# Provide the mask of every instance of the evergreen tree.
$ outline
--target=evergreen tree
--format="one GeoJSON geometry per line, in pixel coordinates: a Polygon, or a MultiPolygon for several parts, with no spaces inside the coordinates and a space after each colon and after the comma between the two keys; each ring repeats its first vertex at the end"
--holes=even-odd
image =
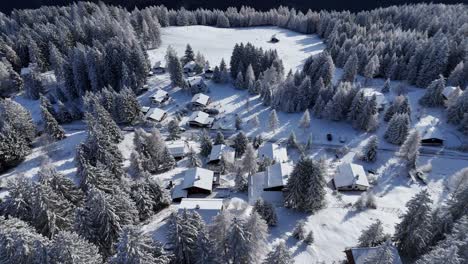
{"type": "Polygon", "coordinates": [[[211,153],[213,144],[210,137],[206,131],[204,131],[200,136],[200,147],[201,149],[200,154],[205,157],[208,157],[210,154],[211,153]]]}
{"type": "Polygon", "coordinates": [[[292,234],[292,236],[298,240],[303,240],[305,237],[306,236],[305,231],[305,222],[302,220],[298,222],[294,228],[292,234]]]}
{"type": "Polygon", "coordinates": [[[466,259],[464,260],[458,257],[458,250],[457,246],[453,245],[451,246],[447,248],[437,248],[433,250],[429,253],[424,255],[422,258],[415,262],[415,264],[432,264],[441,263],[452,264],[456,264],[465,263],[462,261],[466,261],[466,259]]]}
{"type": "Polygon", "coordinates": [[[291,174],[286,187],[289,191],[285,196],[285,207],[307,212],[315,212],[320,209],[325,205],[325,187],[326,183],[324,178],[322,169],[318,163],[308,158],[302,158],[295,166],[291,174]],[[314,197],[314,199],[310,199],[310,197],[314,197]]]}
{"type": "Polygon", "coordinates": [[[257,212],[253,211],[247,219],[244,226],[245,234],[246,234],[247,246],[248,251],[244,253],[248,256],[249,263],[254,263],[261,259],[265,253],[265,248],[267,247],[268,227],[266,222],[261,217],[257,212]]]}
{"type": "Polygon", "coordinates": [[[255,211],[265,220],[269,227],[270,226],[276,226],[277,224],[277,218],[276,211],[274,207],[270,202],[260,199],[255,202],[253,209],[255,211]]]}
{"type": "Polygon", "coordinates": [[[185,54],[184,57],[182,57],[181,61],[183,65],[184,65],[192,61],[195,61],[195,54],[192,48],[188,43],[185,50],[185,54]]]}
{"type": "Polygon", "coordinates": [[[383,87],[382,87],[381,91],[382,93],[386,93],[390,92],[391,88],[390,81],[390,79],[386,79],[386,80],[383,87]]]}
{"type": "Polygon", "coordinates": [[[225,143],[224,135],[221,131],[217,131],[216,136],[214,141],[214,145],[226,144],[225,143]]]}
{"type": "Polygon", "coordinates": [[[393,144],[400,145],[403,143],[407,136],[409,128],[409,118],[407,114],[395,114],[392,118],[389,123],[386,131],[384,135],[384,137],[388,142],[393,144]]]}
{"type": "Polygon", "coordinates": [[[231,213],[227,210],[223,210],[217,215],[213,218],[213,222],[210,226],[209,232],[209,236],[218,251],[220,261],[224,261],[226,264],[229,260],[229,240],[228,242],[229,237],[229,233],[231,225],[232,217],[231,213]]]}
{"type": "Polygon", "coordinates": [[[279,120],[275,109],[272,109],[269,116],[269,128],[272,129],[275,134],[277,127],[278,129],[279,124],[279,120]]]}
{"type": "Polygon", "coordinates": [[[236,77],[234,85],[237,89],[246,89],[245,83],[243,75],[241,71],[239,71],[236,77]]]}
{"type": "Polygon", "coordinates": [[[447,110],[447,118],[449,123],[456,124],[460,124],[464,117],[464,113],[468,113],[468,90],[465,90],[458,98],[455,102],[455,103],[449,106],[447,110]]]}
{"type": "Polygon", "coordinates": [[[359,238],[358,239],[359,242],[358,247],[375,247],[380,245],[384,242],[385,236],[383,232],[383,226],[381,220],[377,220],[369,226],[364,230],[362,232],[359,238]]]}
{"type": "Polygon", "coordinates": [[[375,77],[374,76],[379,72],[380,65],[379,58],[377,55],[374,55],[368,62],[364,69],[363,76],[366,77],[366,81],[375,77]]]}
{"type": "Polygon", "coordinates": [[[407,212],[400,218],[402,219],[400,223],[396,225],[394,238],[401,254],[410,258],[416,258],[425,252],[431,237],[430,223],[431,221],[431,206],[432,202],[426,189],[415,196],[406,204],[407,212]]]}
{"type": "Polygon", "coordinates": [[[46,108],[42,107],[41,108],[42,115],[44,122],[44,129],[47,134],[51,139],[56,140],[61,140],[65,138],[67,138],[63,129],[52,115],[46,108]]]}
{"type": "Polygon", "coordinates": [[[196,258],[195,264],[215,264],[220,263],[217,257],[216,247],[215,247],[213,242],[212,242],[208,236],[207,232],[203,229],[198,233],[197,241],[196,258]]]}
{"type": "Polygon", "coordinates": [[[288,138],[287,145],[290,148],[299,148],[299,145],[298,145],[296,136],[294,132],[293,130],[288,138]]]}
{"type": "Polygon", "coordinates": [[[102,263],[102,258],[98,251],[98,248],[94,245],[85,240],[80,236],[75,233],[67,231],[62,231],[55,236],[51,242],[48,247],[48,254],[50,263],[69,263],[84,264],[88,263],[93,264],[98,264],[102,263]]]}
{"type": "Polygon", "coordinates": [[[406,164],[409,169],[415,169],[417,164],[417,160],[419,156],[419,149],[421,145],[421,137],[418,131],[416,130],[415,130],[408,134],[408,135],[406,139],[401,146],[398,155],[408,164],[406,164]]]}
{"type": "Polygon", "coordinates": [[[424,106],[431,107],[443,106],[444,102],[444,98],[442,94],[443,91],[445,87],[445,80],[443,76],[440,76],[439,79],[433,81],[428,87],[425,94],[420,98],[419,103],[424,106]]]}
{"type": "Polygon", "coordinates": [[[178,58],[176,53],[173,48],[169,46],[167,50],[166,57],[166,63],[168,71],[170,75],[171,82],[174,87],[178,87],[185,88],[186,86],[183,76],[183,66],[182,66],[180,61],[178,58]]]}
{"type": "Polygon", "coordinates": [[[306,109],[302,117],[301,118],[299,126],[305,130],[306,129],[310,127],[310,123],[311,121],[309,111],[306,109]]]}
{"type": "Polygon", "coordinates": [[[223,13],[219,13],[217,17],[216,26],[216,27],[225,28],[229,28],[230,26],[229,20],[228,19],[223,13]]]}
{"type": "Polygon", "coordinates": [[[198,155],[193,149],[194,148],[190,148],[187,154],[188,166],[189,167],[193,168],[196,167],[201,167],[202,165],[202,163],[198,155]]]}
{"type": "Polygon", "coordinates": [[[242,128],[242,120],[239,115],[237,115],[235,120],[235,124],[236,130],[241,130],[242,128]]]}
{"type": "Polygon", "coordinates": [[[170,229],[168,237],[174,248],[173,251],[176,263],[195,263],[196,259],[197,249],[197,239],[200,231],[204,229],[204,225],[203,221],[198,213],[190,213],[185,210],[180,214],[175,213],[171,216],[170,223],[170,229]]]}
{"type": "Polygon", "coordinates": [[[354,52],[347,60],[343,68],[343,72],[342,79],[344,81],[350,82],[354,81],[355,77],[357,73],[359,60],[357,56],[354,52]]]}
{"type": "Polygon", "coordinates": [[[172,119],[168,124],[167,127],[169,134],[168,139],[171,140],[179,139],[180,137],[180,132],[181,134],[179,123],[176,119],[172,119]]]}
{"type": "Polygon", "coordinates": [[[223,80],[222,74],[218,66],[215,66],[214,70],[213,71],[213,78],[212,78],[215,83],[222,83],[222,78],[223,80]]]}
{"type": "Polygon", "coordinates": [[[263,264],[292,264],[293,262],[289,251],[286,246],[284,242],[280,242],[279,244],[274,247],[272,251],[270,251],[263,262],[263,264]]]}
{"type": "Polygon", "coordinates": [[[252,145],[253,144],[248,143],[245,150],[242,160],[242,171],[248,175],[249,176],[251,176],[256,173],[258,168],[257,161],[257,155],[255,150],[252,145]]]}
{"type": "Polygon", "coordinates": [[[246,192],[248,189],[248,182],[247,178],[242,171],[242,168],[238,168],[236,173],[234,181],[235,181],[235,190],[239,192],[246,192]]]}
{"type": "Polygon", "coordinates": [[[233,146],[236,152],[236,156],[239,157],[243,156],[246,150],[248,144],[248,140],[245,134],[241,131],[235,136],[234,140],[234,144],[233,146]]]}
{"type": "Polygon", "coordinates": [[[13,132],[17,133],[29,144],[33,141],[36,135],[36,127],[34,123],[30,112],[18,103],[10,99],[0,99],[0,129],[9,124],[13,132]]]}
{"type": "Polygon", "coordinates": [[[245,85],[244,83],[245,88],[249,91],[250,94],[256,94],[257,92],[255,88],[255,75],[251,64],[249,64],[246,71],[245,76],[245,85]]]}
{"type": "Polygon", "coordinates": [[[138,211],[140,220],[143,221],[147,219],[153,215],[157,213],[170,204],[170,196],[167,190],[163,189],[159,183],[154,180],[150,178],[146,178],[136,182],[131,186],[130,195],[135,204],[138,211]]]}
{"type": "Polygon", "coordinates": [[[241,219],[237,218],[233,218],[232,221],[230,230],[229,230],[227,239],[228,243],[228,254],[230,260],[232,264],[236,264],[249,263],[250,259],[248,254],[249,250],[249,243],[248,236],[244,229],[244,223],[241,219]]]}
{"type": "Polygon", "coordinates": [[[376,135],[370,137],[366,145],[364,146],[363,151],[361,154],[361,159],[368,162],[373,162],[377,159],[378,147],[378,139],[376,135]]]}
{"type": "Polygon", "coordinates": [[[4,171],[19,164],[31,151],[25,139],[10,126],[11,125],[5,124],[0,130],[0,172],[4,171]]]}

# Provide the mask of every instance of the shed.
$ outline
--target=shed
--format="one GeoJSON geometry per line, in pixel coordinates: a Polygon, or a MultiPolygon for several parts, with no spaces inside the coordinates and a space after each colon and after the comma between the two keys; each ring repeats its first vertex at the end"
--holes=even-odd
{"type": "Polygon", "coordinates": [[[202,93],[197,93],[192,97],[191,102],[192,106],[203,107],[205,107],[210,104],[211,101],[209,96],[202,93]]]}
{"type": "MultiPolygon", "coordinates": [[[[351,264],[364,264],[366,259],[367,258],[372,255],[378,253],[378,250],[382,247],[380,246],[376,247],[358,248],[351,248],[347,249],[344,251],[346,255],[348,263],[351,264]]],[[[388,264],[402,264],[402,262],[397,249],[392,245],[391,248],[392,253],[393,257],[393,262],[388,264]]]]}
{"type": "Polygon", "coordinates": [[[421,144],[425,146],[442,146],[444,143],[445,138],[443,134],[437,126],[435,126],[429,125],[431,126],[421,127],[416,128],[419,132],[421,136],[421,144]]]}
{"type": "Polygon", "coordinates": [[[190,126],[201,127],[211,127],[212,124],[214,120],[214,118],[210,117],[209,114],[206,113],[201,111],[196,111],[192,113],[192,114],[189,118],[188,123],[190,126]]]}
{"type": "Polygon", "coordinates": [[[166,144],[171,155],[175,158],[183,158],[189,151],[189,147],[187,143],[181,140],[179,140],[175,141],[169,142],[166,144]]]}
{"type": "Polygon", "coordinates": [[[210,194],[212,191],[214,175],[213,171],[198,167],[192,168],[186,171],[184,177],[182,185],[182,189],[187,191],[188,195],[198,193],[210,194]]]}
{"type": "Polygon", "coordinates": [[[184,72],[185,73],[190,76],[196,75],[195,74],[195,69],[196,65],[195,61],[191,61],[187,63],[186,63],[183,68],[184,72]]]}
{"type": "Polygon", "coordinates": [[[376,98],[377,108],[380,111],[384,110],[387,105],[388,105],[388,101],[383,93],[382,93],[371,88],[362,88],[361,91],[363,91],[364,96],[368,98],[370,98],[375,95],[376,98]]]}
{"type": "Polygon", "coordinates": [[[162,109],[158,108],[152,108],[147,112],[146,117],[146,119],[151,120],[156,122],[160,122],[164,120],[167,116],[167,112],[162,109]]]}
{"type": "Polygon", "coordinates": [[[204,93],[208,91],[208,87],[204,81],[202,77],[197,76],[187,80],[187,85],[192,93],[193,94],[200,93],[204,93]]]}
{"type": "Polygon", "coordinates": [[[258,157],[261,159],[266,157],[272,160],[280,163],[288,161],[288,156],[286,148],[279,145],[275,143],[267,143],[263,145],[258,149],[258,157]]]}
{"type": "Polygon", "coordinates": [[[147,114],[150,109],[150,107],[144,106],[142,106],[141,109],[140,109],[143,114],[147,114]]]}
{"type": "Polygon", "coordinates": [[[277,35],[273,35],[270,40],[271,43],[278,43],[280,40],[275,36],[277,35]]]}
{"type": "Polygon", "coordinates": [[[214,74],[214,71],[210,69],[207,69],[206,71],[205,69],[204,76],[206,79],[212,79],[214,74]]]}
{"type": "Polygon", "coordinates": [[[163,104],[169,100],[170,98],[169,94],[166,91],[159,89],[150,97],[152,103],[159,105],[163,104]]]}
{"type": "Polygon", "coordinates": [[[156,74],[161,74],[165,73],[166,70],[165,67],[163,67],[161,62],[159,61],[157,61],[153,67],[153,72],[156,74]]]}
{"type": "Polygon", "coordinates": [[[218,144],[220,145],[215,145],[213,146],[210,154],[208,163],[210,164],[214,164],[218,163],[223,155],[227,158],[228,158],[230,162],[234,162],[235,153],[234,149],[228,146],[223,144],[218,144]]]}
{"type": "Polygon", "coordinates": [[[369,187],[369,183],[363,166],[357,164],[351,163],[344,163],[338,167],[337,172],[333,180],[336,189],[342,191],[366,191],[369,187]]]}
{"type": "Polygon", "coordinates": [[[205,222],[206,223],[211,223],[214,217],[220,213],[224,208],[223,199],[207,199],[187,198],[183,198],[178,208],[178,213],[182,213],[184,210],[191,211],[199,213],[205,222]]]}

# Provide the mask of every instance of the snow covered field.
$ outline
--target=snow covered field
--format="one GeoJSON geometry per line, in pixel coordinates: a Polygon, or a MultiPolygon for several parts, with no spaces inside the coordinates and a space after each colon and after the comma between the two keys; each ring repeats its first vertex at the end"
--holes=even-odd
{"type": "MultiPolygon", "coordinates": [[[[356,131],[347,122],[334,122],[322,119],[312,118],[311,127],[305,130],[297,128],[302,114],[278,113],[281,126],[274,134],[268,127],[268,116],[270,108],[263,106],[258,96],[250,97],[246,91],[237,90],[231,85],[220,85],[207,81],[210,91],[209,95],[213,102],[211,106],[220,110],[221,116],[238,115],[243,119],[243,129],[250,137],[261,133],[266,138],[273,141],[284,141],[293,130],[302,144],[312,134],[313,148],[309,156],[326,158],[330,165],[327,181],[331,180],[334,169],[341,161],[335,159],[335,148],[346,146],[350,152],[344,159],[361,164],[366,168],[377,172],[376,184],[371,191],[376,195],[378,208],[374,210],[356,211],[349,205],[358,199],[360,193],[350,192],[334,195],[331,189],[327,189],[328,207],[313,215],[309,215],[278,207],[278,227],[271,228],[269,240],[271,244],[277,243],[279,239],[285,240],[293,255],[296,263],[316,263],[321,261],[330,263],[344,259],[343,249],[355,245],[362,229],[377,219],[382,220],[386,233],[392,233],[395,225],[399,220],[398,216],[402,213],[408,200],[426,186],[421,183],[413,182],[398,170],[399,159],[395,158],[396,147],[385,142],[382,137],[387,125],[382,121],[376,133],[379,137],[380,145],[380,152],[376,163],[370,164],[359,161],[355,157],[371,134],[356,131]],[[297,221],[306,220],[306,229],[314,231],[315,241],[310,247],[292,238],[291,233],[297,221]],[[255,115],[259,116],[260,123],[259,127],[252,127],[249,122],[255,115]],[[335,138],[331,143],[326,140],[326,133],[332,133],[335,138]],[[339,137],[344,138],[344,143],[337,142],[339,137]]],[[[149,51],[151,62],[163,61],[167,46],[172,45],[181,57],[188,42],[196,52],[200,51],[213,66],[218,64],[223,57],[228,64],[234,43],[248,42],[265,49],[277,49],[286,69],[298,70],[308,56],[322,51],[326,47],[316,35],[304,35],[275,27],[263,27],[236,29],[225,29],[200,26],[170,27],[162,29],[162,39],[164,44],[158,49],[149,51]],[[272,44],[267,42],[274,33],[281,40],[278,44],[272,44]]],[[[447,139],[447,148],[422,148],[421,153],[420,164],[432,163],[433,170],[429,173],[427,188],[436,204],[447,195],[445,181],[448,177],[468,164],[468,154],[459,152],[454,149],[467,139],[451,126],[445,124],[445,117],[442,110],[424,110],[416,103],[425,91],[410,86],[409,92],[410,102],[413,109],[412,126],[425,126],[441,121],[443,132],[447,139]]],[[[53,150],[51,159],[60,171],[73,178],[75,171],[74,157],[76,145],[85,138],[85,131],[77,131],[77,127],[85,128],[82,123],[73,124],[65,126],[68,138],[52,145],[53,150]]],[[[168,74],[154,76],[149,79],[149,91],[140,97],[141,104],[149,106],[149,96],[159,87],[169,92],[175,102],[164,108],[169,114],[168,121],[178,109],[190,101],[191,96],[179,90],[170,88],[168,74]]],[[[13,170],[1,176],[0,179],[22,174],[28,177],[35,177],[44,152],[44,147],[36,147],[23,163],[13,170]]],[[[176,210],[176,206],[172,206],[152,218],[142,229],[146,232],[150,232],[158,240],[165,241],[166,220],[170,210],[176,210]]],[[[185,168],[183,160],[175,170],[154,177],[164,182],[180,178],[185,168]]],[[[129,158],[132,147],[133,132],[125,132],[125,139],[119,146],[125,158],[129,158]]],[[[34,103],[19,96],[16,100],[32,111],[35,120],[39,119],[38,101],[34,103]]],[[[383,80],[373,80],[368,87],[378,90],[382,87],[383,80]]],[[[293,151],[289,153],[292,160],[296,161],[299,155],[293,151]]],[[[395,94],[389,93],[387,98],[390,102],[395,94]]]]}
{"type": "Polygon", "coordinates": [[[275,27],[230,28],[217,28],[205,26],[190,26],[186,27],[170,27],[162,28],[162,36],[163,44],[159,49],[149,51],[150,59],[153,63],[157,61],[164,61],[165,52],[168,46],[173,46],[180,57],[183,55],[186,45],[190,44],[195,52],[200,51],[214,68],[214,65],[218,65],[223,57],[228,65],[231,55],[234,44],[243,42],[245,45],[248,41],[257,47],[261,47],[265,50],[272,49],[277,49],[279,56],[283,60],[286,71],[299,69],[300,66],[308,56],[322,51],[326,47],[317,35],[305,35],[288,30],[275,27]],[[275,44],[268,42],[273,34],[281,41],[275,44]]]}

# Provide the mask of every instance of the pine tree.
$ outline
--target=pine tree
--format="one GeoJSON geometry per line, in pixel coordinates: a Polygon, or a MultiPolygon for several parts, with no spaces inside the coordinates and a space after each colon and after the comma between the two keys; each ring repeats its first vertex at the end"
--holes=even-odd
{"type": "Polygon", "coordinates": [[[384,135],[384,137],[388,142],[393,144],[400,145],[403,143],[407,136],[409,128],[409,118],[407,114],[395,114],[392,118],[389,123],[386,131],[384,135]]]}
{"type": "Polygon", "coordinates": [[[232,217],[231,213],[227,210],[223,210],[217,215],[213,219],[213,223],[209,227],[209,236],[218,251],[220,261],[224,261],[225,263],[229,262],[229,253],[228,255],[229,247],[229,233],[231,225],[232,217]]]}
{"type": "Polygon", "coordinates": [[[19,164],[31,151],[25,139],[10,126],[11,125],[5,124],[0,130],[0,172],[4,171],[19,164]]]}
{"type": "Polygon", "coordinates": [[[213,71],[213,78],[212,78],[215,83],[222,83],[222,74],[218,66],[215,66],[215,67],[213,71]]]}
{"type": "Polygon", "coordinates": [[[46,108],[42,107],[41,108],[42,115],[44,122],[44,129],[47,134],[51,139],[56,140],[61,140],[65,138],[67,138],[63,129],[52,115],[46,108]]]}
{"type": "Polygon", "coordinates": [[[248,256],[249,263],[254,263],[261,259],[265,253],[265,248],[267,247],[268,227],[266,222],[261,217],[257,212],[253,211],[247,219],[244,226],[247,242],[247,247],[248,251],[244,253],[248,256]]]}
{"type": "Polygon", "coordinates": [[[183,64],[184,65],[192,61],[195,61],[195,54],[192,48],[188,43],[185,50],[185,53],[184,57],[182,57],[181,61],[183,64]]]}
{"type": "Polygon", "coordinates": [[[239,157],[243,156],[246,150],[248,144],[248,140],[245,134],[241,131],[235,136],[234,140],[234,144],[233,146],[236,152],[236,156],[239,157]]]}
{"type": "Polygon", "coordinates": [[[234,85],[237,89],[246,89],[245,83],[243,75],[241,71],[239,71],[236,77],[236,79],[234,85]]]}
{"type": "Polygon", "coordinates": [[[364,230],[362,232],[359,238],[358,239],[359,242],[358,247],[375,247],[382,244],[384,242],[385,236],[383,232],[383,226],[381,220],[377,220],[369,226],[364,230]]]}
{"type": "Polygon", "coordinates": [[[305,222],[302,220],[298,222],[294,228],[292,234],[292,236],[298,240],[303,240],[305,237],[306,236],[305,231],[305,222]]]}
{"type": "Polygon", "coordinates": [[[249,91],[250,94],[256,94],[257,92],[255,89],[255,75],[251,64],[249,64],[246,71],[245,76],[245,85],[244,83],[245,88],[249,91]]]}
{"type": "Polygon", "coordinates": [[[180,137],[180,132],[181,134],[179,123],[176,119],[172,119],[168,124],[167,127],[169,134],[168,139],[171,140],[179,139],[180,137]]]}
{"type": "Polygon", "coordinates": [[[382,87],[381,91],[382,93],[386,93],[390,92],[391,88],[390,81],[390,79],[386,79],[386,80],[383,87],[382,87]]]}
{"type": "Polygon", "coordinates": [[[237,218],[233,218],[227,239],[228,243],[228,254],[230,260],[232,264],[236,264],[249,263],[250,259],[248,254],[249,250],[249,246],[248,235],[244,230],[244,223],[241,219],[237,218]]]}
{"type": "Polygon", "coordinates": [[[234,181],[235,185],[235,190],[239,192],[246,192],[248,188],[248,182],[247,178],[242,171],[242,168],[238,168],[236,173],[234,181]]]}
{"type": "Polygon", "coordinates": [[[376,135],[370,137],[366,145],[364,146],[363,151],[361,154],[361,159],[368,162],[373,162],[377,159],[378,147],[378,139],[376,135]]]}
{"type": "Polygon", "coordinates": [[[154,243],[151,237],[147,234],[142,233],[140,229],[134,226],[125,226],[120,234],[119,239],[116,245],[116,253],[109,261],[109,263],[116,264],[124,264],[157,263],[157,256],[154,256],[154,251],[159,252],[152,247],[161,247],[161,245],[154,243]]]}
{"type": "Polygon", "coordinates": [[[277,224],[277,218],[276,211],[274,207],[270,202],[260,199],[255,202],[253,209],[254,210],[267,222],[268,226],[276,226],[277,224]]]}
{"type": "Polygon", "coordinates": [[[279,124],[279,120],[275,109],[272,109],[269,116],[269,128],[272,129],[275,134],[277,127],[278,129],[279,124]]]}
{"type": "Polygon", "coordinates": [[[292,131],[288,138],[287,145],[290,148],[294,148],[298,149],[299,147],[296,136],[294,132],[295,131],[292,131]]]}
{"type": "Polygon", "coordinates": [[[203,221],[198,213],[194,212],[190,213],[185,210],[179,214],[174,213],[171,217],[170,222],[170,229],[168,239],[175,249],[173,251],[176,263],[194,263],[196,258],[197,242],[197,238],[200,231],[204,229],[204,225],[203,221]]]}
{"type": "Polygon", "coordinates": [[[258,115],[256,115],[251,119],[251,123],[252,127],[256,127],[255,128],[259,126],[260,124],[260,123],[258,115]]]}
{"type": "Polygon", "coordinates": [[[452,246],[445,248],[436,248],[429,253],[424,255],[422,258],[415,262],[415,264],[434,264],[439,263],[452,264],[456,264],[465,263],[462,261],[467,261],[460,258],[459,258],[458,254],[459,252],[457,246],[453,245],[452,246]]]}
{"type": "Polygon", "coordinates": [[[194,148],[190,148],[187,154],[188,167],[194,168],[195,167],[201,167],[202,165],[202,163],[198,155],[193,149],[194,148]]]}
{"type": "Polygon", "coordinates": [[[468,113],[468,90],[465,90],[458,98],[454,104],[448,107],[447,112],[447,118],[449,123],[456,124],[460,124],[464,117],[464,113],[468,113]]]}
{"type": "Polygon", "coordinates": [[[343,68],[343,72],[342,79],[344,81],[353,82],[357,73],[359,60],[356,54],[356,53],[353,53],[348,59],[345,64],[343,68]]]}
{"type": "Polygon", "coordinates": [[[242,159],[242,171],[248,175],[249,176],[251,176],[256,173],[258,168],[257,161],[257,156],[256,152],[253,147],[252,144],[248,143],[246,147],[245,152],[242,159]]]}
{"type": "Polygon", "coordinates": [[[33,141],[36,135],[36,127],[34,123],[30,112],[18,103],[10,99],[0,99],[0,129],[8,124],[14,132],[20,134],[21,138],[22,138],[29,144],[33,141]]]}
{"type": "Polygon", "coordinates": [[[210,154],[212,150],[213,143],[212,143],[211,139],[206,131],[203,131],[200,137],[200,154],[205,157],[208,157],[210,154]]]}
{"type": "Polygon", "coordinates": [[[299,126],[305,130],[310,127],[310,123],[311,121],[309,111],[306,109],[302,117],[301,118],[299,126]]]}
{"type": "Polygon", "coordinates": [[[242,128],[242,120],[239,115],[237,115],[235,120],[235,124],[236,130],[241,130],[242,128]]]}
{"type": "Polygon", "coordinates": [[[179,59],[178,58],[176,53],[173,48],[169,46],[167,50],[166,57],[166,63],[170,76],[171,82],[174,87],[178,87],[185,88],[186,85],[183,76],[183,68],[179,59]]]}
{"type": "Polygon", "coordinates": [[[380,66],[379,57],[376,55],[374,55],[369,61],[365,67],[363,74],[365,78],[366,76],[366,82],[368,79],[372,79],[379,71],[380,66]]]}
{"type": "Polygon", "coordinates": [[[433,81],[428,87],[425,94],[420,98],[419,103],[424,106],[431,107],[443,106],[444,102],[444,98],[442,94],[443,91],[445,87],[445,80],[443,76],[440,76],[439,79],[433,81]]]}
{"type": "Polygon", "coordinates": [[[310,212],[314,212],[322,208],[325,204],[325,185],[326,185],[322,169],[318,163],[308,158],[302,158],[295,166],[291,174],[286,187],[289,191],[285,197],[285,207],[292,208],[301,211],[310,212]],[[314,197],[314,199],[310,199],[307,197],[314,197]]]}
{"type": "Polygon", "coordinates": [[[223,13],[219,13],[217,19],[216,23],[216,27],[225,28],[229,28],[230,26],[229,20],[228,19],[223,13]]]}
{"type": "Polygon", "coordinates": [[[274,247],[272,251],[270,251],[263,262],[263,264],[292,264],[293,262],[289,251],[286,246],[284,242],[280,242],[279,244],[274,247]]]}
{"type": "Polygon", "coordinates": [[[417,160],[419,156],[419,149],[421,145],[421,137],[418,131],[416,130],[415,130],[408,134],[408,135],[406,139],[401,146],[398,155],[408,164],[406,164],[409,169],[415,169],[417,164],[417,160]]]}
{"type": "Polygon", "coordinates": [[[225,143],[224,135],[221,131],[217,131],[216,136],[214,141],[214,145],[226,144],[225,143]]]}
{"type": "Polygon", "coordinates": [[[402,219],[400,223],[396,225],[394,239],[401,254],[411,258],[416,258],[426,251],[429,242],[431,238],[430,221],[431,223],[431,206],[432,202],[426,189],[414,196],[406,205],[408,211],[400,218],[402,219]]]}
{"type": "Polygon", "coordinates": [[[168,192],[164,189],[161,186],[158,182],[150,178],[147,178],[137,181],[131,185],[130,195],[135,204],[138,211],[140,220],[143,221],[147,219],[153,215],[157,213],[170,204],[170,197],[168,192]]]}
{"type": "Polygon", "coordinates": [[[212,242],[208,236],[207,232],[203,229],[198,233],[197,241],[196,258],[195,264],[215,264],[220,263],[217,257],[216,247],[215,247],[213,242],[212,242]]]}
{"type": "Polygon", "coordinates": [[[84,239],[80,236],[75,233],[67,231],[62,231],[55,236],[53,240],[50,244],[48,248],[48,254],[50,263],[77,263],[86,264],[84,263],[97,264],[102,263],[102,258],[98,251],[98,248],[84,239]]]}

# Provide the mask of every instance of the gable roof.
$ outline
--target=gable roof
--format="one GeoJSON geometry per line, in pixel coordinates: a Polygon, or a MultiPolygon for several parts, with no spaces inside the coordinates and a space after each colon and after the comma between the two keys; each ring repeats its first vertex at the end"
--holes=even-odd
{"type": "Polygon", "coordinates": [[[155,121],[162,121],[167,113],[167,112],[159,108],[152,108],[147,112],[146,117],[147,118],[151,119],[155,121]]]}
{"type": "Polygon", "coordinates": [[[384,94],[371,88],[362,88],[361,90],[363,93],[365,97],[372,97],[374,94],[376,97],[376,102],[378,107],[382,107],[388,104],[388,100],[386,98],[384,94]]]}
{"type": "Polygon", "coordinates": [[[188,194],[187,190],[184,190],[182,184],[178,184],[177,186],[176,184],[172,190],[172,194],[171,196],[173,200],[176,199],[181,198],[185,198],[189,195],[188,194]]]}
{"type": "Polygon", "coordinates": [[[189,149],[187,145],[184,141],[180,140],[176,140],[178,141],[167,142],[167,144],[166,144],[171,155],[175,157],[181,157],[185,155],[187,153],[189,149]]]}
{"type": "Polygon", "coordinates": [[[168,93],[166,91],[159,89],[150,97],[151,99],[152,100],[156,102],[160,102],[164,101],[164,99],[168,97],[168,93]]]}
{"type": "Polygon", "coordinates": [[[193,122],[198,123],[203,125],[207,125],[212,123],[214,119],[209,116],[210,115],[206,113],[201,111],[197,111],[193,112],[189,119],[189,122],[193,122]]]}
{"type": "Polygon", "coordinates": [[[223,208],[223,199],[207,199],[187,198],[183,198],[178,208],[178,214],[186,210],[196,211],[203,219],[206,223],[210,223],[213,219],[223,208]]]}
{"type": "Polygon", "coordinates": [[[223,154],[228,155],[228,156],[230,159],[232,155],[232,160],[234,160],[235,150],[232,148],[223,144],[218,144],[220,145],[215,145],[213,146],[209,157],[209,161],[213,161],[220,160],[223,154]]]}
{"type": "Polygon", "coordinates": [[[288,157],[286,148],[280,146],[280,145],[273,143],[266,143],[258,149],[258,156],[259,158],[266,157],[270,158],[270,159],[280,163],[288,161],[288,157]]]}
{"type": "Polygon", "coordinates": [[[443,140],[446,138],[440,130],[438,126],[430,125],[427,126],[420,127],[416,127],[416,131],[417,129],[421,136],[421,140],[434,139],[439,139],[443,140]]]}
{"type": "Polygon", "coordinates": [[[455,96],[454,92],[458,93],[455,95],[457,96],[461,94],[461,90],[457,87],[452,86],[448,86],[443,89],[442,94],[445,98],[449,98],[453,93],[455,96]]]}
{"type": "Polygon", "coordinates": [[[266,175],[264,183],[264,188],[271,188],[276,187],[285,186],[287,182],[287,180],[293,169],[293,167],[291,163],[277,163],[268,167],[266,171],[266,175]]]}
{"type": "Polygon", "coordinates": [[[211,191],[212,189],[214,173],[213,171],[198,167],[194,168],[192,168],[186,171],[185,174],[183,181],[183,189],[187,189],[193,187],[199,188],[200,189],[207,190],[211,191]]]}
{"type": "Polygon", "coordinates": [[[208,103],[210,98],[209,96],[202,93],[196,93],[192,98],[191,103],[197,103],[195,104],[205,105],[205,107],[208,103]]]}
{"type": "MultiPolygon", "coordinates": [[[[351,248],[350,250],[353,257],[354,261],[355,264],[364,264],[367,257],[369,257],[369,256],[377,253],[380,247],[381,246],[377,247],[359,248],[351,248]]],[[[392,244],[391,249],[393,257],[393,262],[390,264],[402,264],[402,262],[397,250],[392,244]]]]}
{"type": "Polygon", "coordinates": [[[369,187],[369,183],[364,168],[360,165],[352,163],[344,163],[338,167],[337,173],[334,178],[336,188],[345,187],[355,185],[357,185],[369,187]]]}
{"type": "Polygon", "coordinates": [[[193,70],[196,65],[195,61],[191,61],[187,63],[186,63],[183,68],[184,69],[186,69],[193,70]]]}

